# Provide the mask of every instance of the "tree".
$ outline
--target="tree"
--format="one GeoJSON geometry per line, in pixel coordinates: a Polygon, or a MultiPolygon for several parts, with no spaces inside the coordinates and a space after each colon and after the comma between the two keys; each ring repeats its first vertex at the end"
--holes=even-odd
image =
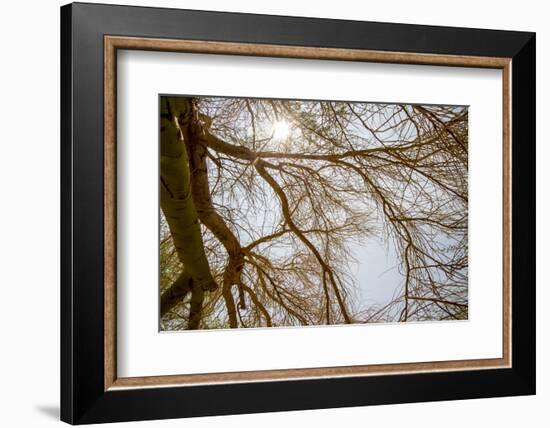
{"type": "Polygon", "coordinates": [[[468,313],[467,278],[467,224],[468,116],[467,107],[230,98],[163,97],[161,101],[161,321],[164,329],[298,325],[421,320],[465,319],[468,313]],[[348,273],[354,260],[349,248],[350,242],[364,242],[370,236],[381,236],[397,250],[403,279],[393,300],[383,307],[363,307],[356,297],[357,283],[348,273]]]}

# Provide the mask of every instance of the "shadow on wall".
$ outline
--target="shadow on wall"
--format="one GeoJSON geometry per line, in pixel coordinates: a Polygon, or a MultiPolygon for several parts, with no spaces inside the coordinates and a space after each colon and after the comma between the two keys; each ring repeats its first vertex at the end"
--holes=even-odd
{"type": "Polygon", "coordinates": [[[60,411],[59,406],[55,405],[39,405],[35,407],[39,412],[50,418],[57,420],[61,419],[60,418],[60,411]]]}

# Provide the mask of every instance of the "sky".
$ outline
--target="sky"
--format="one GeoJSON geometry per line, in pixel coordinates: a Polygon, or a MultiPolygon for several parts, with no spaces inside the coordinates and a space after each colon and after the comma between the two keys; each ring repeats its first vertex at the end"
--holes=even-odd
{"type": "Polygon", "coordinates": [[[402,275],[398,270],[398,259],[394,247],[390,243],[390,249],[385,245],[379,237],[370,237],[362,244],[351,243],[350,247],[358,263],[355,267],[354,275],[359,291],[358,297],[361,307],[365,308],[373,305],[377,306],[381,306],[391,301],[397,288],[403,284],[404,279],[402,275]]]}

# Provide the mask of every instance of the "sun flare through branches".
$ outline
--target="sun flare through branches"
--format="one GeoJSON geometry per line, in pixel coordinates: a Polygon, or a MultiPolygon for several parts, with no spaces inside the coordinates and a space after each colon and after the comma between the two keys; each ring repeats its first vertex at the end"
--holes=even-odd
{"type": "Polygon", "coordinates": [[[468,108],[463,106],[396,104],[349,102],[174,96],[161,98],[160,179],[160,318],[162,330],[268,327],[363,323],[461,320],[468,319],[468,108]]]}

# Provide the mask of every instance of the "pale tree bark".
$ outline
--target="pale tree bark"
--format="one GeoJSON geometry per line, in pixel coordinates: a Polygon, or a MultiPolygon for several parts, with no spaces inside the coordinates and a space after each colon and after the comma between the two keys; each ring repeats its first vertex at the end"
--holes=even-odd
{"type": "Polygon", "coordinates": [[[169,289],[165,291],[161,297],[161,317],[179,301],[183,300],[188,293],[192,292],[189,322],[189,328],[199,328],[201,307],[204,296],[203,290],[216,290],[217,285],[212,276],[205,252],[196,208],[192,197],[191,184],[191,176],[187,152],[178,123],[181,117],[190,113],[185,103],[171,103],[167,98],[162,98],[161,113],[161,136],[160,153],[161,165],[160,190],[161,208],[166,218],[178,257],[183,266],[183,270],[179,277],[169,289]]]}

